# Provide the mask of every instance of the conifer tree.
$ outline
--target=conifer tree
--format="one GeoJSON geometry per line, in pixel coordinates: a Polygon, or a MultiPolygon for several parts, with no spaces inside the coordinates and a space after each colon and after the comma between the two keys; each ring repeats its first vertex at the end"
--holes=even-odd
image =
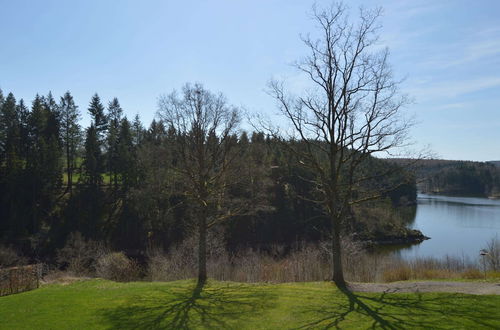
{"type": "Polygon", "coordinates": [[[69,215],[74,223],[72,229],[81,232],[84,237],[92,239],[105,239],[104,227],[106,196],[102,188],[102,176],[103,170],[99,160],[102,156],[98,134],[93,122],[85,131],[84,147],[80,178],[78,182],[78,188],[70,202],[71,207],[77,208],[77,212],[68,210],[69,215]]]}
{"type": "MultiPolygon", "coordinates": [[[[104,145],[104,140],[105,134],[108,128],[108,118],[104,111],[105,109],[97,93],[92,97],[88,110],[91,115],[93,130],[95,130],[96,143],[95,147],[100,150],[93,153],[96,158],[95,161],[96,162],[94,170],[100,171],[99,176],[104,173],[105,169],[105,160],[103,155],[104,145]]],[[[93,174],[97,176],[97,173],[93,174]]]]}
{"type": "Polygon", "coordinates": [[[108,107],[108,113],[107,117],[109,121],[109,124],[114,123],[117,127],[119,124],[123,114],[123,110],[120,105],[118,98],[114,97],[112,101],[109,102],[108,107]]]}
{"type": "Polygon", "coordinates": [[[98,138],[99,142],[102,142],[103,137],[107,129],[108,125],[108,119],[104,111],[105,109],[97,93],[93,95],[93,96],[90,102],[88,110],[91,115],[92,119],[98,138]]]}
{"type": "Polygon", "coordinates": [[[61,141],[60,137],[61,125],[61,113],[58,105],[53,97],[50,91],[47,96],[43,100],[44,106],[47,111],[47,125],[45,133],[47,138],[50,137],[56,138],[59,142],[61,141]]]}
{"type": "Polygon", "coordinates": [[[50,177],[46,176],[46,171],[50,169],[47,163],[48,147],[45,137],[45,132],[47,121],[47,110],[45,109],[43,99],[37,94],[32,104],[32,109],[29,115],[27,126],[28,136],[28,143],[26,147],[28,149],[26,166],[27,172],[26,180],[30,187],[29,202],[30,206],[31,230],[32,233],[36,232],[40,226],[40,215],[47,205],[45,203],[50,201],[50,195],[52,194],[50,182],[50,177]]]}
{"type": "Polygon", "coordinates": [[[133,142],[135,146],[138,146],[142,141],[144,133],[144,128],[140,120],[140,118],[138,114],[136,114],[132,125],[133,137],[133,142]]]}
{"type": "Polygon", "coordinates": [[[20,113],[25,112],[25,108],[22,98],[17,105],[13,94],[10,92],[2,109],[4,124],[6,128],[5,158],[6,169],[9,174],[20,169],[22,163],[21,158],[22,149],[21,142],[21,132],[20,113]]]}
{"type": "Polygon", "coordinates": [[[126,191],[135,184],[136,180],[136,156],[135,147],[133,141],[133,136],[130,123],[125,117],[121,122],[117,146],[117,156],[118,164],[117,171],[120,177],[122,186],[122,191],[126,191]]]}
{"type": "Polygon", "coordinates": [[[0,88],[0,167],[1,167],[5,158],[5,153],[7,134],[7,124],[4,118],[4,112],[3,107],[6,101],[3,94],[2,90],[0,88]]]}
{"type": "Polygon", "coordinates": [[[44,134],[47,146],[47,167],[45,175],[49,177],[50,181],[53,185],[53,189],[58,190],[62,183],[62,164],[61,160],[63,153],[62,146],[63,148],[61,137],[61,114],[58,106],[50,91],[49,94],[44,99],[44,107],[46,110],[46,116],[47,116],[44,134]]]}
{"type": "Polygon", "coordinates": [[[5,167],[6,170],[12,166],[12,158],[17,152],[19,145],[17,141],[19,136],[19,119],[16,110],[16,100],[13,94],[9,93],[2,105],[0,119],[0,129],[2,132],[2,143],[0,147],[0,166],[5,167]]]}
{"type": "Polygon", "coordinates": [[[9,159],[12,152],[15,130],[16,124],[15,126],[16,119],[15,115],[16,101],[13,94],[9,93],[6,99],[1,94],[0,121],[0,205],[2,206],[0,209],[0,236],[6,236],[8,232],[12,230],[11,209],[11,187],[13,186],[11,177],[9,165],[11,162],[9,159]]]}
{"type": "MultiPolygon", "coordinates": [[[[23,99],[21,99],[18,104],[16,108],[17,115],[19,122],[19,141],[18,139],[19,147],[19,160],[24,161],[28,157],[29,149],[29,131],[28,124],[30,112],[23,99]]],[[[23,167],[23,165],[20,166],[23,167]]]]}
{"type": "Polygon", "coordinates": [[[25,203],[26,191],[25,177],[26,151],[27,142],[25,138],[26,118],[29,112],[22,99],[17,104],[13,94],[9,93],[3,104],[1,111],[2,128],[5,138],[2,152],[0,180],[1,182],[1,197],[2,213],[0,217],[5,220],[7,231],[11,237],[16,237],[27,233],[30,229],[27,220],[28,208],[25,203]]]}
{"type": "Polygon", "coordinates": [[[75,104],[72,96],[68,90],[61,99],[59,108],[61,119],[61,132],[62,140],[65,151],[67,182],[67,190],[71,195],[72,191],[73,181],[73,176],[76,166],[77,150],[81,137],[80,126],[78,122],[80,118],[80,114],[78,108],[75,104]]]}
{"type": "Polygon", "coordinates": [[[101,161],[102,157],[100,146],[98,139],[98,135],[97,130],[93,124],[86,130],[85,148],[85,152],[83,162],[83,181],[88,185],[95,187],[99,186],[102,182],[102,178],[101,174],[103,169],[102,170],[100,159],[101,161]]]}
{"type": "Polygon", "coordinates": [[[107,166],[109,173],[111,181],[115,190],[117,189],[118,185],[118,178],[117,169],[119,165],[117,155],[118,139],[120,123],[123,111],[121,107],[117,98],[114,98],[108,105],[108,114],[109,124],[107,138],[107,166]]]}

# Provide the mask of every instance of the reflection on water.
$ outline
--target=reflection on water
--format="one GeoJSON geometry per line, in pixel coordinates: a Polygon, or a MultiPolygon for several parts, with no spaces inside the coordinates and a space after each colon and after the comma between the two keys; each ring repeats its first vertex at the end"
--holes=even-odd
{"type": "Polygon", "coordinates": [[[460,197],[455,197],[436,195],[418,194],[418,204],[414,221],[409,227],[421,230],[423,234],[432,238],[419,244],[410,246],[398,246],[393,248],[404,258],[411,258],[416,256],[429,257],[427,256],[439,257],[447,255],[460,257],[464,256],[473,259],[477,258],[480,249],[485,247],[487,241],[496,236],[500,236],[500,200],[492,200],[484,198],[460,197]]]}

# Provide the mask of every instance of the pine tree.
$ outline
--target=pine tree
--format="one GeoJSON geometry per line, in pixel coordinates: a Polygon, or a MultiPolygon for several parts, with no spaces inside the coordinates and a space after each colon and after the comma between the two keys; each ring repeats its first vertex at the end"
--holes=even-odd
{"type": "Polygon", "coordinates": [[[17,114],[19,121],[19,155],[20,159],[19,160],[23,162],[28,156],[29,150],[29,120],[30,112],[23,99],[21,99],[18,104],[16,108],[17,114]]]}
{"type": "MultiPolygon", "coordinates": [[[[91,125],[95,131],[96,140],[95,143],[96,143],[95,148],[99,149],[99,152],[95,151],[94,156],[96,157],[95,162],[96,162],[94,170],[100,171],[99,176],[104,173],[105,169],[105,159],[103,155],[104,147],[104,139],[106,132],[108,129],[108,118],[104,111],[105,109],[97,93],[92,97],[88,110],[91,115],[92,122],[91,125]]],[[[97,173],[93,174],[97,176],[97,173]]]]}
{"type": "Polygon", "coordinates": [[[119,136],[118,138],[117,151],[117,156],[118,164],[117,171],[121,179],[122,191],[126,191],[136,183],[136,151],[133,140],[133,136],[130,123],[126,117],[121,121],[119,136]]]}
{"type": "Polygon", "coordinates": [[[101,166],[100,160],[102,159],[102,154],[100,149],[100,145],[98,139],[98,135],[97,130],[92,123],[91,126],[87,129],[86,133],[85,146],[85,152],[83,162],[83,179],[84,183],[93,187],[98,187],[102,182],[102,178],[101,174],[103,170],[101,166]]]}
{"type": "Polygon", "coordinates": [[[10,92],[2,109],[2,114],[4,125],[6,130],[5,149],[5,163],[7,172],[13,172],[22,168],[21,153],[22,155],[21,134],[21,118],[25,116],[20,116],[20,113],[26,113],[27,110],[22,99],[20,101],[18,105],[13,94],[10,92]]]}
{"type": "Polygon", "coordinates": [[[156,145],[158,145],[162,143],[165,138],[166,138],[167,134],[165,127],[162,121],[157,121],[153,119],[148,130],[145,133],[145,139],[147,142],[151,142],[156,145]]]}
{"type": "Polygon", "coordinates": [[[4,162],[5,157],[5,153],[7,134],[7,124],[4,118],[4,112],[3,107],[6,101],[3,95],[3,93],[1,89],[0,90],[0,168],[4,162]]]}
{"type": "Polygon", "coordinates": [[[11,121],[14,117],[15,113],[16,100],[11,92],[5,100],[0,90],[0,206],[0,237],[5,236],[11,227],[10,210],[11,210],[9,194],[10,190],[9,180],[7,168],[7,155],[10,148],[9,141],[13,140],[11,136],[12,132],[11,121]]]}
{"type": "Polygon", "coordinates": [[[117,127],[119,124],[123,114],[123,110],[120,105],[118,98],[115,97],[108,105],[108,119],[111,126],[111,122],[113,122],[117,127]]]}
{"type": "Polygon", "coordinates": [[[90,102],[88,110],[91,115],[93,124],[95,128],[98,138],[99,142],[102,142],[103,137],[107,129],[108,125],[108,119],[104,112],[105,109],[97,93],[93,95],[93,96],[90,102]]]}
{"type": "MultiPolygon", "coordinates": [[[[34,150],[36,151],[37,147],[45,136],[45,129],[47,124],[48,114],[46,109],[44,105],[44,100],[37,94],[32,104],[32,109],[28,119],[28,133],[30,141],[30,144],[34,146],[34,150]]],[[[33,149],[29,151],[33,151],[33,149]]]]}
{"type": "Polygon", "coordinates": [[[121,107],[117,98],[114,98],[108,105],[108,113],[109,123],[107,139],[107,161],[108,169],[110,176],[110,181],[112,181],[114,189],[116,190],[118,186],[118,176],[117,169],[119,165],[117,156],[118,140],[120,123],[123,111],[121,107]]]}
{"type": "Polygon", "coordinates": [[[0,147],[0,166],[2,169],[2,178],[10,172],[20,152],[20,124],[17,109],[16,100],[13,94],[9,93],[6,99],[2,102],[3,104],[1,108],[0,117],[1,144],[0,147]]]}
{"type": "MultiPolygon", "coordinates": [[[[81,232],[84,237],[91,239],[105,239],[104,225],[106,200],[106,196],[102,188],[102,170],[99,159],[102,159],[102,155],[97,130],[92,122],[85,132],[84,149],[80,180],[78,182],[78,188],[70,202],[72,206],[78,208],[78,212],[72,214],[73,229],[81,232]]],[[[70,214],[73,212],[69,210],[70,214]]]]}
{"type": "Polygon", "coordinates": [[[48,114],[44,104],[44,100],[37,94],[32,104],[32,109],[29,115],[27,125],[28,139],[28,143],[26,147],[28,149],[26,167],[27,173],[26,180],[30,187],[30,194],[24,194],[29,196],[31,227],[30,233],[37,232],[41,223],[40,216],[46,208],[50,200],[51,191],[50,178],[45,175],[48,168],[47,160],[48,152],[48,146],[45,137],[45,131],[47,123],[48,114]]]}
{"type": "Polygon", "coordinates": [[[67,180],[67,191],[72,195],[73,175],[76,167],[77,149],[81,139],[80,127],[78,123],[80,116],[78,108],[75,104],[70,92],[68,90],[61,99],[59,108],[61,119],[61,132],[62,140],[65,151],[67,180]]]}
{"type": "Polygon", "coordinates": [[[133,142],[135,146],[138,146],[141,142],[143,138],[144,132],[144,128],[140,120],[140,118],[138,114],[136,114],[134,118],[134,120],[132,126],[133,142]]]}
{"type": "Polygon", "coordinates": [[[48,116],[47,120],[46,137],[56,137],[60,142],[61,120],[61,112],[58,105],[53,97],[51,92],[43,99],[45,109],[47,110],[48,116]]]}
{"type": "Polygon", "coordinates": [[[47,145],[47,157],[48,167],[45,175],[49,177],[53,185],[54,193],[59,189],[62,183],[62,165],[61,160],[63,153],[63,146],[61,138],[61,115],[59,107],[56,102],[50,91],[46,98],[44,98],[44,107],[47,113],[47,120],[44,134],[47,145]]]}
{"type": "Polygon", "coordinates": [[[27,233],[31,229],[29,225],[27,217],[30,205],[26,205],[26,177],[25,173],[26,159],[26,148],[28,144],[26,140],[25,128],[27,127],[27,116],[29,112],[22,99],[17,104],[13,94],[9,93],[3,104],[1,114],[2,128],[5,138],[2,152],[0,180],[1,184],[1,197],[2,213],[0,216],[5,222],[1,227],[5,227],[10,236],[14,238],[27,233]]]}

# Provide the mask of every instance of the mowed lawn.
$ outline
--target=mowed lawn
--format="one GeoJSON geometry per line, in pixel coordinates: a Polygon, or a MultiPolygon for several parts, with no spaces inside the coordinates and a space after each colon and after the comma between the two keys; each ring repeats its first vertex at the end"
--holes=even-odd
{"type": "Polygon", "coordinates": [[[410,328],[476,329],[485,328],[500,328],[500,296],[483,296],[443,293],[408,294],[402,293],[352,293],[339,291],[333,284],[326,282],[278,284],[250,284],[210,281],[200,289],[194,281],[118,283],[104,280],[87,280],[65,285],[58,284],[48,285],[36,290],[0,298],[0,329],[189,329],[203,328],[226,329],[271,329],[348,328],[365,329],[374,327],[391,329],[410,328]]]}

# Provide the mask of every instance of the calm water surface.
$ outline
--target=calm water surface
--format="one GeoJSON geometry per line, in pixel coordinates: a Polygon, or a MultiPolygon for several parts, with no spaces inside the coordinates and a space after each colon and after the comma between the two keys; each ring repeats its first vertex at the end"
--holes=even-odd
{"type": "Polygon", "coordinates": [[[419,244],[408,247],[402,247],[396,252],[405,258],[411,258],[417,256],[426,257],[430,256],[439,257],[447,255],[459,257],[463,256],[477,260],[480,249],[484,248],[487,242],[496,235],[500,240],[500,200],[492,200],[485,198],[461,197],[453,197],[449,196],[418,194],[418,204],[415,219],[410,227],[421,230],[423,234],[432,238],[419,244]]]}

